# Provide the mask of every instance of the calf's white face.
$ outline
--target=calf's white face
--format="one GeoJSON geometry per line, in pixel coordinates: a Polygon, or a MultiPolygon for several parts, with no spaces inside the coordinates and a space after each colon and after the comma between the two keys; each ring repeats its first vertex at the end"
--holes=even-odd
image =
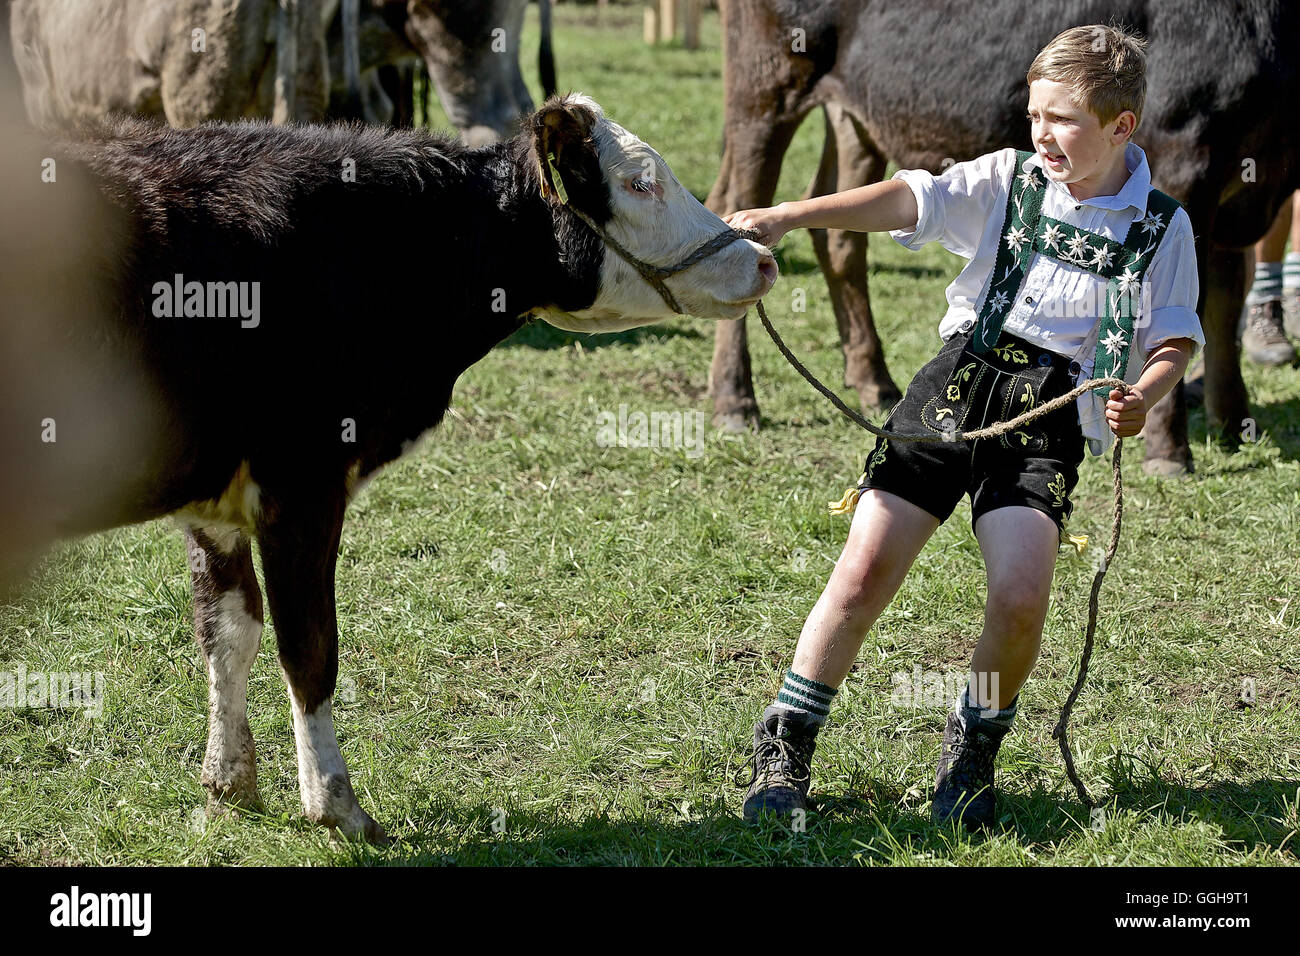
{"type": "MultiPolygon", "coordinates": [[[[673,266],[705,242],[730,228],[682,186],[660,154],[633,134],[604,116],[599,106],[588,97],[573,94],[568,101],[585,107],[598,117],[592,132],[611,199],[612,218],[603,228],[636,258],[655,266],[673,266]]],[[[739,239],[664,281],[684,311],[693,316],[720,319],[739,319],[770,289],[779,271],[769,249],[746,239],[739,239]]],[[[549,310],[538,313],[549,323],[571,331],[590,332],[618,331],[659,321],[675,314],[656,290],[613,249],[606,248],[596,298],[589,308],[572,312],[549,310]]]]}

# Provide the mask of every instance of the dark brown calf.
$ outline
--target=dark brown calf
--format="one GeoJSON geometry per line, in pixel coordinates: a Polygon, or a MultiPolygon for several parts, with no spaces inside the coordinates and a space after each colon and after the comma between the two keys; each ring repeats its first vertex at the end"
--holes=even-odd
{"type": "MultiPolygon", "coordinates": [[[[174,514],[185,529],[195,593],[195,633],[210,675],[210,729],[202,776],[213,806],[258,804],[255,748],[247,721],[246,685],[261,640],[262,605],[250,548],[256,538],[293,715],[302,803],[309,819],[351,835],[380,840],[384,832],[357,802],[335,734],[331,708],[338,667],[335,562],[346,506],[359,487],[442,419],[459,375],[535,313],[564,328],[593,332],[648,324],[673,314],[657,292],[596,236],[590,221],[645,263],[669,266],[727,228],[683,188],[652,148],[604,116],[595,101],[575,95],[548,102],[514,140],[478,149],[425,133],[372,128],[209,124],[186,131],[125,119],[54,146],[25,136],[11,165],[9,140],[0,143],[0,167],[35,178],[46,155],[57,157],[57,181],[4,195],[0,240],[24,270],[0,282],[0,571],[61,537],[174,514]],[[357,235],[385,235],[384,244],[354,242],[357,235]]],[[[737,241],[665,282],[691,315],[737,317],[769,289],[776,273],[770,252],[748,241],[737,241]]]]}

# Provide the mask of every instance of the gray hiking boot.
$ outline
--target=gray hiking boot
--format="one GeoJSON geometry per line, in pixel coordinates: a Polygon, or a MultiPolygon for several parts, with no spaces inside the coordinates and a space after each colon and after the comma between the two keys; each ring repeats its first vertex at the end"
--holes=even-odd
{"type": "Polygon", "coordinates": [[[1284,331],[1293,338],[1300,339],[1300,288],[1284,288],[1282,294],[1283,318],[1284,331]]]}
{"type": "Polygon", "coordinates": [[[798,810],[806,810],[810,779],[811,761],[815,748],[819,725],[806,715],[770,706],[764,713],[762,721],[755,725],[753,751],[749,762],[750,776],[747,782],[736,781],[739,785],[748,787],[743,810],[744,820],[755,823],[761,815],[768,814],[786,821],[798,810]]]}
{"type": "Polygon", "coordinates": [[[1278,366],[1294,363],[1297,359],[1297,354],[1285,334],[1283,324],[1283,307],[1280,299],[1270,299],[1247,307],[1242,343],[1246,355],[1253,363],[1265,366],[1278,366]]]}
{"type": "Polygon", "coordinates": [[[996,821],[996,799],[994,789],[994,762],[1003,738],[1010,729],[985,719],[970,711],[966,711],[965,726],[954,709],[948,715],[937,773],[930,820],[937,825],[959,820],[968,830],[990,826],[996,821]]]}

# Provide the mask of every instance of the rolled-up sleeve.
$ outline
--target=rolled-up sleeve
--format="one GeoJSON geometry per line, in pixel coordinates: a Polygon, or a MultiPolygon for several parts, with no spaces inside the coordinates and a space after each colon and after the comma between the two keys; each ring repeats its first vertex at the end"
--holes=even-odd
{"type": "Polygon", "coordinates": [[[974,257],[987,224],[999,200],[1005,202],[1006,192],[1015,163],[1015,149],[1007,148],[966,162],[956,163],[938,176],[921,169],[898,170],[892,178],[905,182],[913,192],[918,209],[918,221],[912,229],[890,231],[891,237],[908,249],[915,250],[932,241],[937,241],[950,251],[969,260],[974,257]]]}
{"type": "Polygon", "coordinates": [[[1193,359],[1206,342],[1196,310],[1199,294],[1199,283],[1193,234],[1190,221],[1185,211],[1179,208],[1170,224],[1169,230],[1152,260],[1144,280],[1149,286],[1149,314],[1143,313],[1138,330],[1138,345],[1144,359],[1164,341],[1186,337],[1194,342],[1193,359]]]}

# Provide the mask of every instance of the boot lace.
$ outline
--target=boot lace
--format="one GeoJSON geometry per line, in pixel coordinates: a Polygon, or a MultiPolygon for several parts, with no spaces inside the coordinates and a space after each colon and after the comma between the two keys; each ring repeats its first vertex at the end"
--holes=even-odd
{"type": "Polygon", "coordinates": [[[960,737],[952,743],[950,752],[952,757],[946,781],[950,787],[954,785],[963,789],[972,797],[980,789],[988,786],[992,780],[996,750],[991,739],[986,734],[976,733],[960,737]]]}
{"type": "Polygon", "coordinates": [[[1282,329],[1281,305],[1280,301],[1271,300],[1266,302],[1256,304],[1251,307],[1248,323],[1251,330],[1265,345],[1284,344],[1288,342],[1282,329]]]}
{"type": "Polygon", "coordinates": [[[810,780],[810,755],[806,752],[808,748],[799,746],[786,738],[769,735],[755,748],[749,758],[738,770],[732,782],[739,788],[748,788],[758,779],[780,778],[791,783],[798,784],[810,780]],[[742,780],[741,776],[747,769],[750,774],[742,780]]]}

